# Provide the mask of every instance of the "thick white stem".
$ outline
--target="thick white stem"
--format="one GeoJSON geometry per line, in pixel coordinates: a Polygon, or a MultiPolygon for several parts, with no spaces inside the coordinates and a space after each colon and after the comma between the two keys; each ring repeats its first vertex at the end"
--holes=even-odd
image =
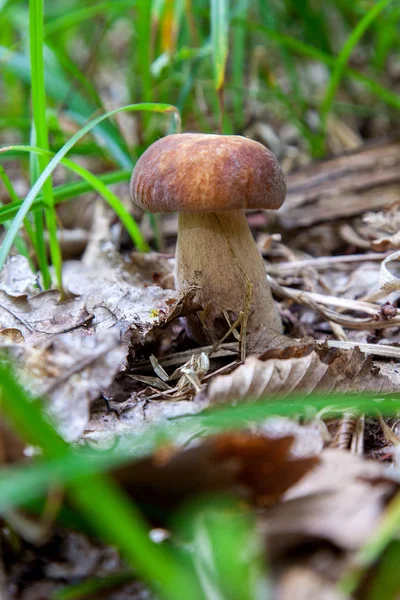
{"type": "Polygon", "coordinates": [[[252,284],[247,332],[248,338],[259,335],[264,327],[282,333],[282,324],[267,281],[264,263],[249,229],[244,211],[239,210],[214,213],[179,213],[178,242],[176,256],[176,279],[177,287],[181,292],[195,286],[199,289],[197,298],[204,310],[188,319],[192,334],[200,343],[213,342],[221,338],[229,328],[222,312],[227,311],[232,324],[244,308],[250,284],[252,284]]]}

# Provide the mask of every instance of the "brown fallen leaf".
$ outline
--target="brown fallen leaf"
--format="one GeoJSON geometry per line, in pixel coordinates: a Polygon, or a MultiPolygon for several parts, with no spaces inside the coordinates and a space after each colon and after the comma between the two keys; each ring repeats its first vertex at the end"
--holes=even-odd
{"type": "Polygon", "coordinates": [[[348,351],[333,349],[310,350],[310,348],[289,348],[281,352],[269,351],[262,356],[263,360],[250,356],[244,364],[230,374],[216,377],[210,384],[207,395],[211,403],[228,402],[234,400],[256,399],[264,396],[273,397],[278,395],[283,397],[293,392],[300,391],[306,395],[315,390],[322,390],[328,393],[362,393],[366,391],[375,391],[379,393],[390,393],[399,391],[400,378],[393,367],[384,364],[380,365],[364,354],[357,348],[348,351]],[[302,351],[305,355],[301,356],[302,351]]]}
{"type": "Polygon", "coordinates": [[[256,504],[264,506],[273,504],[293,485],[318,463],[318,457],[294,458],[290,451],[295,437],[270,438],[264,435],[256,435],[246,432],[221,434],[202,442],[197,446],[182,450],[164,448],[150,457],[120,468],[114,472],[118,481],[135,500],[161,515],[175,508],[179,504],[196,494],[213,491],[230,492],[256,504]]]}
{"type": "Polygon", "coordinates": [[[261,518],[267,542],[267,546],[274,557],[285,555],[310,540],[334,544],[339,550],[351,552],[358,550],[368,539],[378,524],[387,503],[398,489],[398,483],[391,479],[383,464],[339,450],[324,450],[320,456],[320,463],[300,481],[288,490],[280,504],[267,510],[261,518]]]}
{"type": "Polygon", "coordinates": [[[24,451],[26,446],[5,420],[0,417],[0,465],[9,464],[21,461],[25,458],[24,451]]]}

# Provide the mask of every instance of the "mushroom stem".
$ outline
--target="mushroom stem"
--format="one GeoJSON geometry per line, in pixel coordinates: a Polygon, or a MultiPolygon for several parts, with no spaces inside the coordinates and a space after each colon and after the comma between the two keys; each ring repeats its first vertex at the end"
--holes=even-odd
{"type": "Polygon", "coordinates": [[[217,341],[224,335],[229,327],[224,316],[226,310],[232,324],[244,308],[250,283],[252,287],[247,325],[247,338],[258,335],[264,327],[282,333],[282,324],[267,281],[264,263],[251,233],[243,210],[231,210],[217,213],[179,213],[178,240],[176,255],[176,278],[177,290],[184,292],[195,285],[199,290],[197,298],[204,310],[188,317],[188,323],[194,338],[200,343],[217,341]]]}

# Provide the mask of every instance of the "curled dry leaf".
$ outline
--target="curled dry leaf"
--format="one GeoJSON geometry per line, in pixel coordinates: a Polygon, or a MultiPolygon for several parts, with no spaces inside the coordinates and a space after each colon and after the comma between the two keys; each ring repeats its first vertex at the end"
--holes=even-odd
{"type": "Polygon", "coordinates": [[[379,252],[385,252],[388,250],[397,250],[400,246],[400,233],[396,231],[396,233],[392,235],[379,238],[371,242],[371,247],[374,251],[379,252]]]}
{"type": "Polygon", "coordinates": [[[268,506],[274,504],[279,498],[308,472],[318,464],[318,457],[294,458],[291,453],[294,437],[288,436],[279,438],[242,432],[222,434],[206,440],[197,446],[182,450],[167,448],[162,449],[150,457],[120,468],[115,471],[115,476],[134,499],[148,508],[157,509],[157,513],[174,509],[179,504],[195,494],[213,491],[228,492],[234,493],[260,506],[268,506]]]}
{"type": "Polygon", "coordinates": [[[304,394],[309,394],[315,390],[323,390],[327,393],[362,393],[366,391],[376,391],[380,393],[398,392],[400,381],[399,376],[393,368],[380,369],[379,365],[356,348],[348,351],[333,349],[310,350],[306,346],[302,351],[306,354],[301,357],[301,348],[288,348],[286,352],[267,353],[260,359],[250,356],[243,365],[230,374],[217,377],[210,384],[207,395],[211,403],[228,402],[234,400],[256,399],[264,396],[273,397],[278,395],[283,397],[293,392],[300,391],[304,394]]]}
{"type": "Polygon", "coordinates": [[[379,287],[383,290],[390,292],[394,291],[398,291],[400,288],[400,279],[398,269],[398,262],[400,258],[400,251],[397,251],[391,254],[381,263],[379,275],[379,287]],[[390,265],[390,268],[387,266],[390,265]]]}

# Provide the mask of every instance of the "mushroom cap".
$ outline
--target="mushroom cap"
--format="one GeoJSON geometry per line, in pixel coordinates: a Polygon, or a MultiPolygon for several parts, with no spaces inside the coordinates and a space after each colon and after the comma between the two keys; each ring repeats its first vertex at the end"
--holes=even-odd
{"type": "Polygon", "coordinates": [[[185,133],[169,135],[153,143],[143,154],[138,161],[133,171],[130,183],[130,191],[133,201],[148,212],[213,212],[243,209],[264,209],[277,210],[283,204],[286,193],[286,180],[276,157],[262,144],[241,136],[185,133]]]}

